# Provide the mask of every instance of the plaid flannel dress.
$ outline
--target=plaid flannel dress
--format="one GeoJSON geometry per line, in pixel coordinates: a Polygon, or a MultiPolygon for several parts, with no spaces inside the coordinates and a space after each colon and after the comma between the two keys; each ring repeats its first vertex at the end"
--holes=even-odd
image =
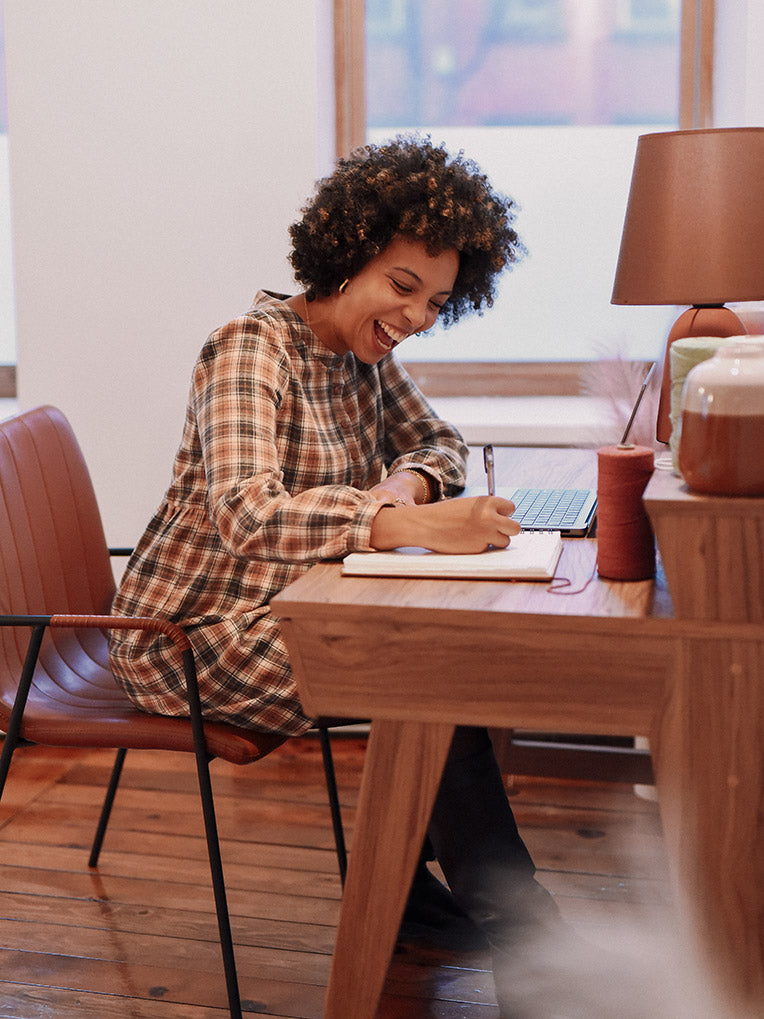
{"type": "MultiPolygon", "coordinates": [[[[442,497],[456,493],[464,484],[466,449],[457,431],[437,417],[393,354],[374,366],[328,352],[298,315],[273,294],[259,292],[251,311],[211,334],[195,365],[183,433],[170,487],[128,563],[113,606],[114,614],[158,616],[182,624],[193,644],[205,716],[244,726],[298,735],[311,725],[301,708],[278,623],[269,610],[269,600],[317,561],[339,559],[349,552],[368,550],[372,521],[382,505],[367,492],[388,471],[407,465],[425,469],[442,497]]],[[[166,715],[187,714],[183,676],[173,646],[162,635],[120,630],[110,637],[111,663],[118,680],[139,708],[166,715]]]]}

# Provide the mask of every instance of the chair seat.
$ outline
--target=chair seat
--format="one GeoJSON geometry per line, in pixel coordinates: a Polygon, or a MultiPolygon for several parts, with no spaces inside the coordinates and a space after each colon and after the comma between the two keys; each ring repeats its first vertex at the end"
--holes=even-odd
{"type": "MultiPolygon", "coordinates": [[[[193,752],[194,746],[190,719],[149,714],[136,708],[116,682],[108,666],[108,641],[103,631],[91,630],[51,630],[46,635],[24,715],[21,734],[26,740],[46,745],[136,749],[158,749],[193,752]]],[[[288,737],[275,733],[246,729],[221,722],[207,721],[204,726],[207,749],[211,755],[236,764],[250,763],[266,755],[286,741],[288,737]]],[[[0,698],[0,728],[8,719],[13,703],[10,691],[4,690],[0,698]]]]}

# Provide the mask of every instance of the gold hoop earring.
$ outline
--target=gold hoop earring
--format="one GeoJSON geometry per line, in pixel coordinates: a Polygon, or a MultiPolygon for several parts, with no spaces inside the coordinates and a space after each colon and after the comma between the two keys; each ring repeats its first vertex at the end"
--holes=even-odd
{"type": "Polygon", "coordinates": [[[339,285],[338,291],[340,294],[344,294],[346,290],[349,283],[349,278],[347,278],[339,285]]]}

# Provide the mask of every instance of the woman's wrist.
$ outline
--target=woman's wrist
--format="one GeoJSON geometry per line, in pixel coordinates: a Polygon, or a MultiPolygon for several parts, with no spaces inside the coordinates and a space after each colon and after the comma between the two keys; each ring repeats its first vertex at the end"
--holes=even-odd
{"type": "Polygon", "coordinates": [[[429,477],[424,471],[409,467],[399,468],[392,472],[392,476],[399,474],[409,474],[418,481],[420,499],[415,497],[415,502],[419,505],[432,502],[433,500],[431,484],[429,477]]]}
{"type": "Polygon", "coordinates": [[[377,550],[387,550],[408,545],[415,545],[420,543],[419,533],[421,529],[419,525],[418,515],[420,507],[408,505],[392,506],[388,505],[380,508],[373,520],[369,538],[370,546],[377,550]]]}

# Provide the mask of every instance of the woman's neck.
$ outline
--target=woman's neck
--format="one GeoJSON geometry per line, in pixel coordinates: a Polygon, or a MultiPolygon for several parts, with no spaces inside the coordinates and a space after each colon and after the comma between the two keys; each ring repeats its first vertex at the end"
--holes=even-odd
{"type": "Polygon", "coordinates": [[[334,309],[336,301],[335,297],[317,298],[312,301],[308,301],[304,292],[287,299],[285,303],[293,309],[306,324],[322,344],[333,353],[340,355],[345,354],[346,350],[337,336],[335,325],[334,309]]]}

